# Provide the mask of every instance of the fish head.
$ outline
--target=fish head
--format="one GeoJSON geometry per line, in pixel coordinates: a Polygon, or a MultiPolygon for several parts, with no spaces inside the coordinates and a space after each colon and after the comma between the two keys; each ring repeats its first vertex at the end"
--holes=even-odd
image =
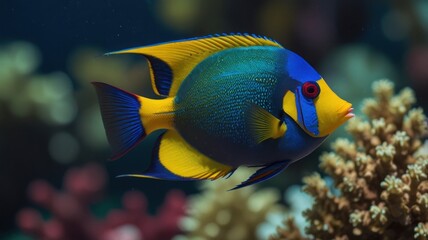
{"type": "Polygon", "coordinates": [[[296,84],[291,89],[287,90],[283,98],[283,111],[290,116],[305,132],[314,137],[324,137],[330,134],[349,119],[354,117],[352,104],[342,99],[329,87],[324,79],[304,60],[296,54],[289,58],[287,66],[290,78],[296,84]]]}

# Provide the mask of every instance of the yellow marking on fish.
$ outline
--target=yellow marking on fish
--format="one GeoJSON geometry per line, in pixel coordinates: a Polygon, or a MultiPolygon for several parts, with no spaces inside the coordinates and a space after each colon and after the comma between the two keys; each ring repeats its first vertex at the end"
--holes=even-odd
{"type": "Polygon", "coordinates": [[[215,179],[226,176],[233,168],[215,161],[204,155],[195,149],[190,145],[175,131],[169,130],[163,135],[159,148],[159,161],[164,167],[173,173],[181,177],[203,179],[215,179]]]}
{"type": "Polygon", "coordinates": [[[156,130],[161,129],[173,129],[174,111],[174,105],[172,97],[163,99],[151,99],[143,97],[138,97],[141,105],[139,112],[143,126],[145,130],[147,135],[156,130]]]}

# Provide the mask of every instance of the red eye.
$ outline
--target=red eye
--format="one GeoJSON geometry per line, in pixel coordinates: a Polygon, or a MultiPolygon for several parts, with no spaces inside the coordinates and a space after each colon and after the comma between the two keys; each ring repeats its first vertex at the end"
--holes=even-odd
{"type": "Polygon", "coordinates": [[[312,99],[316,98],[320,93],[320,89],[319,85],[315,82],[307,82],[303,84],[302,89],[302,94],[306,97],[312,99]]]}

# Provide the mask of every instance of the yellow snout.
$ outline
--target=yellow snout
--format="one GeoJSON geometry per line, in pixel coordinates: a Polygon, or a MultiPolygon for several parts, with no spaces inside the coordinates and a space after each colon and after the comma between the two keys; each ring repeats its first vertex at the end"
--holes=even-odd
{"type": "Polygon", "coordinates": [[[350,103],[342,99],[335,94],[327,84],[324,79],[321,79],[316,82],[320,85],[321,92],[317,99],[314,101],[318,117],[319,127],[320,136],[324,136],[328,135],[338,128],[341,125],[354,116],[352,106],[350,103]]]}

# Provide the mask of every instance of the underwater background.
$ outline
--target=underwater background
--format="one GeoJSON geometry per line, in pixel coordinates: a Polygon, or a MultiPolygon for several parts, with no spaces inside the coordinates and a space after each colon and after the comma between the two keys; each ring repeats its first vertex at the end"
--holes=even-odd
{"type": "MultiPolygon", "coordinates": [[[[0,239],[247,239],[267,239],[288,215],[301,215],[301,211],[311,206],[312,200],[299,189],[303,178],[318,170],[322,176],[329,174],[328,168],[318,169],[319,157],[338,136],[349,137],[343,127],[314,153],[294,164],[278,176],[254,187],[228,192],[227,189],[249,176],[245,169],[228,181],[200,182],[171,182],[146,179],[118,178],[114,176],[142,170],[147,166],[149,154],[144,143],[118,161],[107,161],[110,152],[102,124],[95,92],[90,81],[102,81],[147,96],[152,96],[147,64],[143,56],[102,56],[105,52],[210,34],[235,32],[260,34],[275,39],[285,47],[299,54],[315,67],[334,90],[354,105],[358,115],[368,115],[370,119],[379,119],[375,112],[382,112],[383,108],[373,108],[375,113],[369,111],[363,100],[372,96],[372,83],[380,79],[390,79],[382,88],[401,90],[410,87],[414,93],[414,100],[408,102],[413,106],[428,111],[428,1],[422,0],[369,1],[365,0],[264,0],[220,0],[72,1],[60,0],[30,1],[16,0],[0,2],[0,239]]],[[[407,134],[421,142],[426,138],[422,131],[407,134]]],[[[332,239],[332,235],[325,235],[311,231],[321,239],[332,239]]],[[[403,93],[401,99],[404,105],[409,97],[403,93]]],[[[379,115],[388,121],[388,115],[379,115]]],[[[410,105],[404,108],[410,112],[410,105]]]]}

